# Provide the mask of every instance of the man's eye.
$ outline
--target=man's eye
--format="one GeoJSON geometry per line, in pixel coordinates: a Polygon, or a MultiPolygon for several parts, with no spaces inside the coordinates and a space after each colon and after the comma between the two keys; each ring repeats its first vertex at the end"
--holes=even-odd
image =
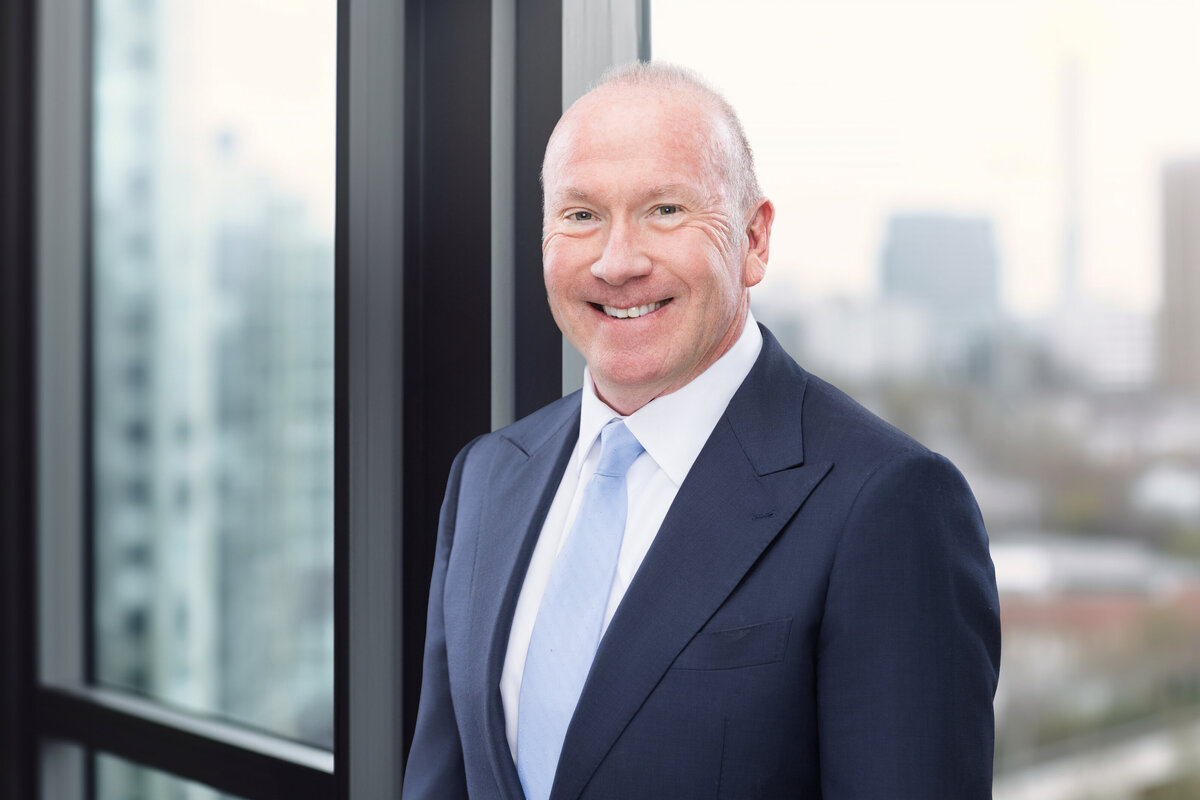
{"type": "Polygon", "coordinates": [[[566,218],[576,221],[589,221],[594,219],[594,215],[588,211],[576,211],[568,214],[566,218]]]}
{"type": "Polygon", "coordinates": [[[655,212],[660,215],[669,215],[677,213],[681,210],[679,206],[675,205],[663,205],[656,207],[655,212]]]}

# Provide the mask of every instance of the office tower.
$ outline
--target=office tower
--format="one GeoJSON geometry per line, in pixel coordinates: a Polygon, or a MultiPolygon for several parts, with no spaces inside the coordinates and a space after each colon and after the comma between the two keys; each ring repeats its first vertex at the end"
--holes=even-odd
{"type": "Polygon", "coordinates": [[[96,671],[98,681],[187,704],[204,704],[213,692],[212,606],[203,599],[212,580],[210,551],[198,541],[211,522],[202,487],[205,454],[195,443],[208,426],[203,399],[207,382],[195,339],[186,335],[198,326],[170,325],[174,306],[184,297],[191,312],[202,315],[211,305],[207,297],[190,290],[192,258],[176,257],[170,270],[159,268],[169,257],[167,243],[178,236],[178,217],[171,214],[171,200],[184,196],[183,188],[167,167],[173,159],[157,115],[168,57],[160,47],[162,8],[108,2],[97,6],[97,23],[105,35],[96,43],[94,142],[93,146],[92,421],[96,605],[96,671]],[[182,565],[161,545],[168,540],[187,561],[182,565]]]}
{"type": "Polygon", "coordinates": [[[999,269],[992,223],[987,218],[929,213],[925,214],[895,214],[889,218],[881,262],[883,300],[913,307],[925,315],[932,332],[932,349],[935,363],[952,371],[975,372],[986,355],[999,315],[999,269]]]}
{"type": "Polygon", "coordinates": [[[1167,390],[1191,393],[1200,392],[1200,159],[1168,163],[1162,171],[1162,234],[1163,290],[1159,324],[1159,379],[1167,390]]]}
{"type": "MultiPolygon", "coordinates": [[[[213,714],[323,746],[332,746],[333,596],[333,246],[331,226],[312,220],[310,200],[293,180],[242,151],[236,122],[221,129],[191,100],[202,65],[175,43],[195,22],[186,5],[130,0],[96,3],[97,36],[94,93],[92,303],[92,495],[94,544],[94,661],[97,681],[187,710],[213,714]]],[[[200,799],[203,790],[168,788],[167,780],[103,761],[97,778],[105,796],[200,799]]]]}

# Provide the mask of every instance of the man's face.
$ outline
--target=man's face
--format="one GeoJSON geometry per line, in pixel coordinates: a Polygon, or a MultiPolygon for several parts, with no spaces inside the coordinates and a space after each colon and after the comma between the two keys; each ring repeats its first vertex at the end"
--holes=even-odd
{"type": "Polygon", "coordinates": [[[630,413],[650,400],[685,386],[728,350],[739,336],[749,308],[748,288],[762,279],[773,212],[768,200],[754,208],[749,220],[733,217],[736,204],[717,167],[728,151],[720,137],[729,135],[709,106],[687,93],[676,97],[654,89],[605,88],[582,99],[565,117],[549,146],[544,172],[546,200],[543,245],[544,275],[552,314],[561,330],[586,359],[599,395],[621,413],[630,413]]]}

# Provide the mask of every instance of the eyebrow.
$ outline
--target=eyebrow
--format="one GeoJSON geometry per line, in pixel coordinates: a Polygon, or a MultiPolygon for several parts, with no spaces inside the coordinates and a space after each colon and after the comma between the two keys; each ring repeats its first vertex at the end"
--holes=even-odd
{"type": "MultiPolygon", "coordinates": [[[[690,198],[697,197],[700,193],[697,188],[685,183],[668,183],[649,187],[642,195],[647,199],[664,197],[675,194],[690,198]]],[[[593,196],[584,190],[574,187],[567,187],[560,190],[553,195],[554,200],[558,202],[587,202],[592,200],[593,196]]]]}
{"type": "Polygon", "coordinates": [[[646,197],[660,197],[673,194],[692,195],[698,194],[696,188],[687,184],[677,183],[670,183],[651,187],[646,193],[646,197]]]}
{"type": "Polygon", "coordinates": [[[591,199],[591,195],[584,191],[573,187],[569,187],[556,193],[556,198],[561,198],[567,200],[587,201],[591,199]]]}

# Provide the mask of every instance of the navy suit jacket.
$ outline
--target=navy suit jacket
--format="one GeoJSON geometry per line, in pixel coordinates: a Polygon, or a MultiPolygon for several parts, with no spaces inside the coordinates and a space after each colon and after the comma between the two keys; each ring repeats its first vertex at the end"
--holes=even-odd
{"type": "MultiPolygon", "coordinates": [[[[993,699],[999,668],[998,600],[984,525],[969,489],[955,467],[797,366],[765,329],[762,352],[697,458],[603,638],[564,742],[551,798],[778,798],[968,800],[991,797],[993,699]]],[[[431,592],[420,709],[405,779],[405,798],[522,798],[508,746],[498,685],[516,601],[540,529],[578,435],[580,403],[578,392],[467,446],[454,461],[443,504],[431,592]]]]}

